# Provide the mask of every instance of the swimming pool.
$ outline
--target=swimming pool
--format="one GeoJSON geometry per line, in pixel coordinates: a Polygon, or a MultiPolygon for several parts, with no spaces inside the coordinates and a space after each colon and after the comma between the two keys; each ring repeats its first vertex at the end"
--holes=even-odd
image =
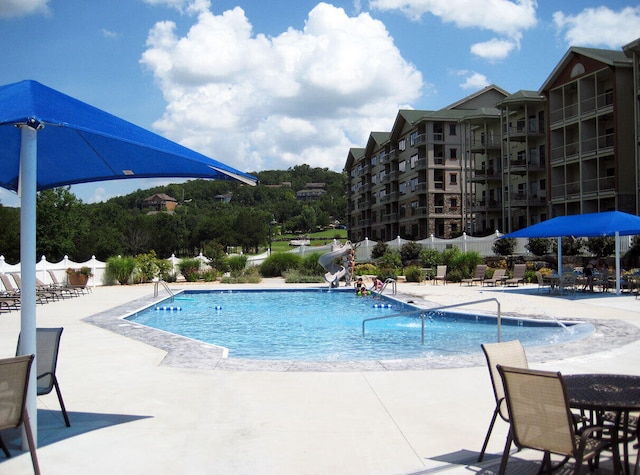
{"type": "MultiPolygon", "coordinates": [[[[230,357],[267,360],[336,361],[383,360],[424,358],[479,353],[481,343],[497,341],[497,330],[495,318],[475,315],[434,312],[428,315],[425,336],[425,345],[421,344],[421,309],[389,298],[358,297],[349,289],[323,289],[306,290],[184,291],[173,301],[167,300],[127,317],[130,321],[205,342],[228,348],[230,357]],[[362,334],[362,321],[367,318],[404,312],[413,312],[403,317],[368,322],[364,338],[362,334]]],[[[589,325],[560,326],[555,322],[502,318],[502,340],[519,339],[526,346],[544,345],[580,339],[594,329],[589,325]]]]}

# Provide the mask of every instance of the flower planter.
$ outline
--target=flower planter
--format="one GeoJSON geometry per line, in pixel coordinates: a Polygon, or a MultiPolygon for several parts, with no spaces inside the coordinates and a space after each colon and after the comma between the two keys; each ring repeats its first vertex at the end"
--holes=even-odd
{"type": "Polygon", "coordinates": [[[68,280],[70,285],[75,286],[84,287],[87,285],[89,277],[88,275],[77,273],[69,273],[68,276],[68,280]]]}

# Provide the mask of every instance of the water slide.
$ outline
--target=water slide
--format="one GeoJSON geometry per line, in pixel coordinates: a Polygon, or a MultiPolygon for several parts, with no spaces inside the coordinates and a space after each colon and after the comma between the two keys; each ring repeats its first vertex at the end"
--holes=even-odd
{"type": "Polygon", "coordinates": [[[326,281],[330,283],[331,287],[338,287],[340,279],[344,277],[347,271],[347,269],[342,265],[335,262],[338,260],[349,254],[353,248],[351,242],[347,241],[344,245],[337,247],[334,245],[331,251],[321,256],[318,260],[319,264],[324,267],[327,271],[324,276],[326,281]]]}

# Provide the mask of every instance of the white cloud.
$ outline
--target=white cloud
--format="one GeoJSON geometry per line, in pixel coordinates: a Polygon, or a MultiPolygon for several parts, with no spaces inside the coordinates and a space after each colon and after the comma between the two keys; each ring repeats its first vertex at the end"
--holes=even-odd
{"type": "Polygon", "coordinates": [[[597,46],[615,49],[640,37],[640,7],[626,7],[617,12],[604,6],[596,8],[588,8],[575,15],[566,15],[560,11],[554,13],[553,20],[559,32],[563,34],[564,38],[569,45],[576,46],[597,46]]]}
{"type": "Polygon", "coordinates": [[[176,9],[181,13],[187,12],[188,13],[198,13],[206,11],[210,8],[210,0],[142,0],[146,3],[155,6],[161,5],[176,9]]]}
{"type": "Polygon", "coordinates": [[[382,10],[400,10],[411,18],[416,20],[428,13],[438,17],[445,23],[453,23],[460,28],[479,28],[488,30],[511,37],[516,36],[521,32],[535,26],[537,22],[536,15],[537,2],[533,0],[486,0],[482,1],[474,0],[370,0],[371,8],[382,10]]]}
{"type": "Polygon", "coordinates": [[[0,3],[0,18],[4,18],[25,16],[35,14],[47,14],[49,11],[48,6],[49,0],[2,0],[0,3]]]}
{"type": "Polygon", "coordinates": [[[499,60],[504,59],[519,45],[515,41],[509,40],[502,40],[494,38],[486,42],[475,44],[471,46],[471,52],[480,57],[490,60],[499,60]]]}
{"type": "Polygon", "coordinates": [[[121,36],[118,33],[104,28],[102,28],[101,31],[102,35],[106,38],[113,39],[117,39],[121,36]]]}
{"type": "Polygon", "coordinates": [[[485,75],[472,71],[463,70],[455,72],[457,75],[465,77],[465,81],[459,85],[463,90],[478,90],[483,88],[491,84],[485,75]]]}
{"type": "Polygon", "coordinates": [[[414,66],[403,59],[383,24],[365,13],[350,18],[342,9],[320,2],[309,14],[303,30],[290,29],[274,37],[253,33],[251,24],[239,6],[220,15],[202,12],[186,36],[178,37],[172,22],[159,23],[150,31],[141,62],[152,71],[168,103],[164,115],[153,125],[164,135],[241,170],[252,171],[287,168],[301,163],[338,170],[342,170],[349,146],[363,146],[371,130],[386,130],[401,107],[417,98],[423,85],[421,75],[414,66]]]}

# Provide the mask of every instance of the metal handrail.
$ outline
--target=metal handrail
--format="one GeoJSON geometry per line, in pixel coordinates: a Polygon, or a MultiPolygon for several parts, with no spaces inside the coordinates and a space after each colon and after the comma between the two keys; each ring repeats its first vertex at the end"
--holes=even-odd
{"type": "MultiPolygon", "coordinates": [[[[464,306],[468,305],[495,301],[497,305],[497,341],[501,342],[501,313],[500,302],[495,298],[490,298],[479,300],[466,302],[426,309],[419,310],[421,314],[421,344],[424,345],[425,321],[426,314],[433,312],[451,308],[464,306]]],[[[365,337],[365,326],[366,322],[371,321],[392,318],[405,317],[411,314],[416,314],[418,310],[407,312],[405,312],[388,315],[368,318],[363,320],[362,325],[362,336],[365,337]]]]}
{"type": "Polygon", "coordinates": [[[374,298],[380,298],[386,288],[387,288],[388,284],[392,284],[392,291],[393,289],[392,295],[396,295],[397,293],[397,282],[396,280],[391,278],[387,278],[384,283],[382,288],[374,294],[374,298]]]}
{"type": "Polygon", "coordinates": [[[156,281],[154,285],[154,298],[158,297],[159,291],[159,285],[162,284],[162,285],[167,292],[171,297],[171,300],[173,303],[175,295],[174,294],[171,290],[168,285],[164,280],[160,279],[160,280],[156,281]]]}

